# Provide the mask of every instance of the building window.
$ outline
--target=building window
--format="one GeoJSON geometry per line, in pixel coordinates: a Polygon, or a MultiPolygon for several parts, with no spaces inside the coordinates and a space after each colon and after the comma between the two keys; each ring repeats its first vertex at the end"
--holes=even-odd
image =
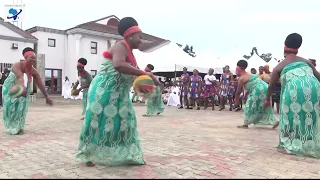
{"type": "Polygon", "coordinates": [[[54,39],[50,39],[49,37],[48,42],[48,46],[51,47],[56,47],[56,40],[54,39]]]}
{"type": "Polygon", "coordinates": [[[14,64],[8,63],[0,63],[0,73],[4,72],[4,69],[12,70],[11,69],[13,65],[14,64]]]}
{"type": "Polygon", "coordinates": [[[91,70],[90,73],[92,77],[95,77],[97,73],[97,70],[91,70]]]}
{"type": "Polygon", "coordinates": [[[92,40],[91,45],[91,54],[97,54],[97,42],[93,42],[92,40]]]}

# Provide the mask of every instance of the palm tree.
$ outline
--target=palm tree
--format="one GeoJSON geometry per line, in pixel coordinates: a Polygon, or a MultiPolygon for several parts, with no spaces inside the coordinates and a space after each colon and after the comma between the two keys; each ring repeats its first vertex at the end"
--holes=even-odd
{"type": "Polygon", "coordinates": [[[258,52],[257,48],[255,47],[253,47],[251,53],[250,51],[250,55],[245,55],[242,57],[246,59],[247,60],[248,60],[252,57],[254,53],[258,56],[263,60],[266,62],[268,62],[272,59],[272,55],[273,54],[269,53],[264,54],[264,53],[260,55],[258,52]]]}
{"type": "Polygon", "coordinates": [[[189,55],[193,57],[196,57],[196,55],[194,51],[193,50],[193,46],[188,47],[190,46],[188,45],[187,44],[183,50],[185,52],[189,55]]]}

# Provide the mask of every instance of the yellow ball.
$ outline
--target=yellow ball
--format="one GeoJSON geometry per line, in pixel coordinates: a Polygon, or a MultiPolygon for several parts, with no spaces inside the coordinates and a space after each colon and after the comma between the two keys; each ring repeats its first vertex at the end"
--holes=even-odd
{"type": "Polygon", "coordinates": [[[71,95],[74,96],[78,96],[79,95],[79,91],[75,90],[77,89],[72,89],[71,91],[71,95]]]}
{"type": "Polygon", "coordinates": [[[14,97],[14,98],[20,96],[23,92],[24,88],[20,85],[16,85],[12,87],[9,92],[9,96],[14,97]]]}
{"type": "Polygon", "coordinates": [[[136,78],[133,83],[133,88],[138,95],[145,96],[149,95],[155,88],[156,87],[154,82],[152,78],[150,76],[146,75],[141,75],[136,78]],[[146,90],[149,92],[147,93],[143,93],[144,90],[146,90]]]}

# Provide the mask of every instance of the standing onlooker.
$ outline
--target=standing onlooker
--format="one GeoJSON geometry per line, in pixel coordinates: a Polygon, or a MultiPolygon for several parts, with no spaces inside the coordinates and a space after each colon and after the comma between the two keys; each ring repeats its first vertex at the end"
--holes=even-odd
{"type": "MultiPolygon", "coordinates": [[[[193,75],[189,77],[189,97],[193,105],[196,105],[198,111],[199,109],[200,111],[200,96],[202,92],[202,88],[203,86],[202,81],[202,77],[199,75],[198,70],[194,69],[193,71],[193,75]]],[[[188,108],[191,109],[193,108],[188,108]]]]}
{"type": "Polygon", "coordinates": [[[188,96],[189,80],[190,77],[187,71],[187,69],[185,66],[183,69],[183,73],[180,78],[178,82],[181,83],[180,86],[181,93],[180,96],[180,105],[179,109],[183,109],[183,105],[185,104],[187,106],[186,109],[193,109],[189,107],[188,96]],[[183,102],[184,99],[184,104],[183,102]]]}
{"type": "Polygon", "coordinates": [[[271,72],[269,66],[270,65],[265,65],[264,68],[264,72],[261,78],[261,79],[267,83],[269,83],[269,82],[271,78],[271,72]]]}
{"type": "Polygon", "coordinates": [[[216,78],[214,74],[213,75],[214,71],[212,68],[210,68],[208,74],[204,76],[205,88],[204,94],[205,98],[204,109],[207,109],[209,102],[211,99],[212,106],[212,110],[214,110],[214,97],[217,93],[215,86],[216,84],[216,78]]]}
{"type": "Polygon", "coordinates": [[[260,66],[259,68],[259,72],[258,76],[261,80],[264,74],[264,66],[260,66]]]}
{"type": "Polygon", "coordinates": [[[2,106],[2,87],[4,82],[7,78],[10,72],[7,68],[5,68],[3,73],[2,74],[1,78],[0,79],[0,106],[2,106]]]}
{"type": "Polygon", "coordinates": [[[233,82],[233,75],[230,70],[230,68],[227,64],[224,69],[224,73],[221,75],[220,80],[221,87],[220,90],[220,107],[219,111],[225,109],[225,105],[228,101],[230,106],[229,110],[232,111],[233,106],[232,99],[232,95],[233,95],[229,86],[230,86],[231,82],[233,82]]]}
{"type": "Polygon", "coordinates": [[[257,72],[258,71],[254,68],[251,68],[251,74],[256,74],[257,72]]]}

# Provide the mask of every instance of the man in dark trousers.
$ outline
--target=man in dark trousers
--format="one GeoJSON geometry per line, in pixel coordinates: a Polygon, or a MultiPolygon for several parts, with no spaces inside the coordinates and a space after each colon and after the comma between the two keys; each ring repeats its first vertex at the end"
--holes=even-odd
{"type": "Polygon", "coordinates": [[[2,87],[4,82],[8,76],[10,72],[7,68],[5,68],[3,74],[2,72],[2,76],[0,80],[0,106],[2,106],[2,87]]]}

